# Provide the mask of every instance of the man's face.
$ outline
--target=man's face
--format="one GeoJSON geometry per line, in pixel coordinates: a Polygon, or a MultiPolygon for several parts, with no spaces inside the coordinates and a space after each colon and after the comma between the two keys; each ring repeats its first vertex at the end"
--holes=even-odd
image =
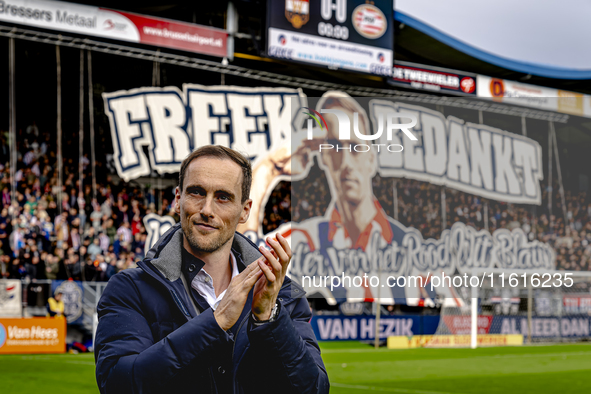
{"type": "MultiPolygon", "coordinates": [[[[328,169],[328,174],[332,179],[337,190],[342,193],[346,201],[356,204],[373,193],[371,180],[375,174],[376,166],[374,152],[371,150],[367,152],[355,152],[354,146],[360,144],[371,145],[372,141],[363,141],[356,137],[353,130],[353,113],[343,108],[336,108],[346,113],[350,120],[351,127],[350,134],[352,139],[340,141],[338,138],[339,134],[339,126],[336,116],[325,116],[328,128],[327,139],[327,143],[334,145],[334,149],[326,150],[322,152],[322,160],[328,169]],[[338,152],[335,148],[339,146],[338,152]],[[348,151],[351,146],[351,152],[348,151]]],[[[370,134],[366,131],[362,120],[359,118],[359,131],[363,134],[370,134]]],[[[366,147],[359,147],[358,150],[366,150],[366,147]]]]}
{"type": "Polygon", "coordinates": [[[182,229],[186,240],[193,251],[197,253],[213,253],[232,240],[238,223],[245,223],[248,218],[252,201],[248,200],[241,202],[241,192],[243,176],[241,167],[229,159],[220,159],[212,157],[201,157],[192,161],[187,168],[184,178],[182,191],[177,187],[175,197],[176,201],[175,210],[180,217],[182,229]]]}

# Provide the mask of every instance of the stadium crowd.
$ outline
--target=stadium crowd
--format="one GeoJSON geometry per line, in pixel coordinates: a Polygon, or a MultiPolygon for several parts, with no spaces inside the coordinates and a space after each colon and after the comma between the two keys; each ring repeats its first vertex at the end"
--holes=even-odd
{"type": "MultiPolygon", "coordinates": [[[[486,228],[492,233],[499,228],[510,229],[521,228],[530,241],[536,240],[552,245],[557,253],[556,269],[577,271],[590,269],[591,253],[591,201],[588,200],[585,191],[575,194],[565,190],[566,222],[557,183],[551,190],[547,184],[542,184],[542,200],[545,204],[539,206],[512,204],[483,198],[451,189],[445,187],[446,228],[450,228],[455,222],[462,222],[479,230],[486,228]],[[551,212],[547,204],[549,192],[553,194],[553,209],[551,212]]],[[[424,238],[438,238],[442,232],[441,205],[441,191],[442,187],[422,182],[400,179],[397,183],[398,191],[398,218],[404,225],[414,227],[420,230],[424,238]]],[[[387,206],[393,211],[392,202],[387,206]]]]}
{"type": "MultiPolygon", "coordinates": [[[[479,230],[487,228],[491,233],[500,228],[512,229],[521,228],[531,241],[536,240],[553,245],[557,255],[556,267],[561,270],[586,271],[591,269],[591,200],[586,192],[573,193],[569,190],[564,191],[565,207],[564,212],[558,183],[555,181],[551,190],[546,182],[541,184],[543,204],[539,206],[512,204],[483,198],[448,188],[444,188],[446,212],[446,228],[450,228],[455,222],[462,222],[479,230]],[[549,193],[552,193],[552,213],[548,206],[549,193]]],[[[394,186],[397,191],[397,200],[398,220],[407,227],[413,227],[419,230],[425,239],[430,238],[439,239],[442,231],[442,186],[413,180],[385,178],[376,175],[373,180],[373,188],[374,194],[384,210],[391,217],[396,218],[393,194],[394,186]]],[[[324,215],[330,200],[330,194],[326,180],[316,164],[310,172],[306,180],[293,183],[292,196],[294,222],[300,222],[310,217],[324,215]]],[[[275,201],[281,201],[280,190],[289,190],[289,187],[279,185],[273,193],[275,201]]],[[[267,230],[274,229],[273,223],[267,230]]]]}
{"type": "Polygon", "coordinates": [[[171,208],[169,201],[163,197],[160,211],[156,210],[154,191],[122,182],[114,182],[103,166],[104,160],[97,160],[97,193],[94,199],[91,183],[89,160],[85,155],[82,161],[84,178],[83,191],[79,188],[79,160],[73,140],[64,141],[63,156],[63,187],[59,188],[55,138],[48,133],[42,133],[34,123],[24,131],[19,131],[17,146],[18,156],[15,177],[17,186],[14,197],[11,192],[10,154],[7,133],[0,133],[0,265],[2,277],[14,279],[68,279],[90,281],[106,281],[118,271],[135,266],[136,261],[144,257],[144,248],[147,235],[142,220],[145,215],[151,212],[162,214],[170,213],[171,208]]]}
{"type": "MultiPolygon", "coordinates": [[[[172,208],[171,190],[156,190],[114,180],[104,166],[104,160],[97,161],[97,192],[94,198],[89,173],[89,159],[85,156],[82,161],[84,177],[83,192],[79,187],[77,150],[72,145],[74,140],[67,141],[64,151],[62,190],[58,185],[58,173],[55,140],[50,134],[41,132],[34,123],[18,134],[17,145],[18,157],[15,176],[17,187],[14,199],[11,192],[10,155],[7,133],[0,133],[0,265],[2,277],[22,279],[68,279],[92,281],[105,281],[120,270],[135,266],[135,262],[143,257],[147,234],[142,222],[143,217],[150,212],[174,215],[172,208]],[[156,208],[157,192],[161,193],[160,209],[156,208]]],[[[499,228],[521,228],[531,241],[535,239],[553,245],[557,254],[557,269],[574,270],[591,270],[591,202],[584,191],[576,194],[566,189],[564,212],[557,184],[551,189],[543,183],[543,206],[508,204],[445,188],[446,228],[460,221],[479,230],[486,228],[492,233],[499,228]],[[552,189],[553,208],[551,213],[547,203],[552,189]]],[[[373,181],[374,194],[388,215],[397,218],[403,225],[417,228],[425,238],[439,238],[442,230],[441,186],[405,179],[382,178],[377,174],[373,181]],[[394,186],[397,192],[397,216],[393,195],[394,186]]],[[[265,209],[263,232],[267,233],[290,221],[299,222],[310,217],[323,215],[330,201],[328,185],[322,171],[315,165],[305,180],[292,183],[280,182],[271,194],[265,209]]]]}

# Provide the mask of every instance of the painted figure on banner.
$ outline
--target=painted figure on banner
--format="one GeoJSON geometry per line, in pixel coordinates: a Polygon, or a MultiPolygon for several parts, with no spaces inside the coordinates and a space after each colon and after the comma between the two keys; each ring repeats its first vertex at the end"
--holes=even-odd
{"type": "MultiPolygon", "coordinates": [[[[408,229],[385,213],[373,192],[372,180],[377,170],[376,154],[370,151],[362,153],[349,150],[350,146],[365,143],[354,135],[351,140],[342,142],[340,152],[333,149],[319,154],[319,164],[328,181],[331,200],[325,215],[282,226],[278,231],[289,238],[294,248],[294,258],[290,273],[293,278],[308,276],[317,279],[326,275],[347,276],[377,275],[381,269],[384,282],[393,273],[406,275],[401,247],[407,233],[414,233],[413,239],[421,238],[417,229],[408,229]]],[[[316,129],[315,138],[311,140],[302,139],[297,147],[286,147],[267,157],[272,160],[261,160],[255,168],[255,179],[263,180],[254,192],[267,192],[264,184],[277,178],[279,171],[301,179],[310,170],[313,147],[317,147],[319,143],[337,141],[339,128],[336,117],[325,115],[326,127],[316,129]]],[[[311,293],[317,293],[330,301],[372,301],[378,296],[386,302],[403,302],[418,303],[433,299],[436,295],[427,287],[405,286],[382,290],[378,295],[378,288],[365,282],[361,287],[340,285],[331,292],[328,286],[320,286],[306,289],[311,293]]],[[[369,120],[365,110],[352,97],[340,92],[329,92],[317,103],[317,109],[335,109],[343,111],[352,120],[354,112],[359,114],[359,128],[362,134],[371,134],[369,120]]],[[[246,223],[244,230],[252,235],[259,223],[246,223]]]]}
{"type": "MultiPolygon", "coordinates": [[[[378,200],[371,183],[379,168],[376,150],[356,151],[350,146],[360,146],[369,142],[352,132],[349,141],[339,141],[337,117],[325,112],[326,127],[315,128],[314,139],[298,138],[306,132],[293,132],[291,146],[284,146],[257,161],[253,171],[253,201],[265,201],[281,177],[290,176],[295,183],[309,175],[315,155],[328,183],[330,201],[324,215],[307,219],[299,223],[285,224],[275,231],[289,237],[294,255],[290,271],[290,276],[301,283],[309,294],[322,296],[332,303],[346,301],[370,301],[378,297],[385,303],[403,303],[411,305],[435,305],[436,299],[446,298],[461,301],[463,292],[443,284],[433,292],[428,284],[432,275],[452,275],[467,272],[474,268],[529,268],[554,269],[554,251],[549,246],[535,241],[530,243],[521,229],[508,230],[500,229],[491,234],[459,222],[443,232],[440,239],[424,239],[417,229],[405,226],[385,213],[378,200]],[[360,287],[344,280],[336,286],[322,285],[322,277],[341,276],[350,277],[367,275],[381,278],[372,285],[366,279],[360,287]],[[422,279],[418,281],[403,281],[398,285],[381,287],[391,276],[414,276],[422,279]],[[323,143],[340,146],[340,150],[330,149],[318,153],[318,146],[323,143]]],[[[319,101],[314,112],[337,109],[347,114],[351,120],[357,112],[359,132],[363,135],[372,135],[367,112],[354,99],[341,92],[328,92],[319,101]]],[[[252,207],[251,220],[239,229],[256,242],[262,239],[260,224],[265,210],[262,205],[252,207]]],[[[305,197],[298,194],[298,187],[292,183],[292,202],[305,197]]],[[[404,144],[404,136],[399,139],[404,144]]]]}
{"type": "MultiPolygon", "coordinates": [[[[299,89],[185,85],[182,90],[173,87],[136,89],[105,94],[105,111],[110,121],[114,147],[114,162],[119,176],[126,180],[148,175],[153,169],[162,174],[178,172],[181,158],[202,145],[219,144],[247,153],[253,164],[252,198],[254,202],[249,220],[237,229],[256,243],[264,242],[263,226],[265,207],[274,188],[280,181],[292,181],[293,209],[303,197],[327,207],[322,215],[282,226],[275,231],[290,237],[295,254],[290,274],[299,283],[304,276],[317,280],[330,275],[419,276],[423,286],[401,282],[399,286],[347,285],[306,287],[309,294],[317,293],[333,302],[338,299],[361,300],[379,298],[386,303],[431,304],[435,296],[427,285],[432,275],[468,273],[477,268],[534,269],[552,271],[555,266],[555,252],[550,245],[529,239],[521,228],[511,230],[500,228],[492,233],[458,222],[443,231],[438,239],[425,239],[417,229],[405,226],[384,211],[375,196],[390,195],[389,191],[374,190],[372,179],[377,174],[386,179],[411,179],[506,203],[540,205],[542,201],[543,162],[541,145],[532,138],[485,125],[471,123],[424,106],[385,99],[354,99],[342,92],[330,91],[319,99],[307,98],[299,89]],[[327,181],[328,187],[318,186],[315,196],[303,196],[298,183],[307,184],[310,174],[327,181]],[[412,126],[405,123],[404,114],[413,116],[412,126]]],[[[170,218],[151,217],[146,226],[151,236],[146,248],[173,224],[170,218]]],[[[455,299],[454,290],[439,287],[437,296],[455,299]]]]}

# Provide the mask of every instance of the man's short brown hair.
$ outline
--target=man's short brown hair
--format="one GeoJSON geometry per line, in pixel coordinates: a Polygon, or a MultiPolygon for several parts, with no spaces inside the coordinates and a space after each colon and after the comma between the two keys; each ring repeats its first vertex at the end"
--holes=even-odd
{"type": "Polygon", "coordinates": [[[187,156],[182,162],[179,175],[179,187],[181,194],[183,191],[184,177],[187,168],[192,161],[200,157],[214,157],[220,159],[230,159],[241,167],[243,175],[242,184],[242,191],[241,202],[244,203],[249,198],[252,180],[252,167],[249,159],[242,154],[232,149],[219,145],[206,145],[197,149],[187,156]]]}

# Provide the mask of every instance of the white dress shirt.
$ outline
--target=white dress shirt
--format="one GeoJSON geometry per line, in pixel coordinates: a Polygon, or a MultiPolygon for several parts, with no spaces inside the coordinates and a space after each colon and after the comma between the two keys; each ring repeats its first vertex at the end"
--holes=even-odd
{"type": "MultiPolygon", "coordinates": [[[[216,298],[213,280],[209,274],[202,268],[199,272],[193,279],[190,286],[197,291],[207,302],[211,307],[214,312],[224,296],[227,290],[225,290],[216,298]]],[[[230,252],[232,267],[232,279],[239,274],[235,256],[230,252]]]]}

